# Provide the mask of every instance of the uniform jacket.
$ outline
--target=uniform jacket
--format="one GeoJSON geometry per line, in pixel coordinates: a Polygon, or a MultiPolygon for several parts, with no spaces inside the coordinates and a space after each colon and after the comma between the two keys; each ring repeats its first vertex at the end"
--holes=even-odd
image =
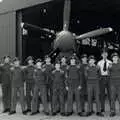
{"type": "Polygon", "coordinates": [[[65,78],[64,80],[65,75],[63,70],[59,70],[58,72],[58,70],[54,70],[52,73],[52,78],[53,82],[51,83],[53,83],[53,87],[59,88],[63,87],[61,88],[65,87],[65,78]]]}
{"type": "Polygon", "coordinates": [[[51,77],[52,73],[52,72],[54,68],[53,64],[49,64],[49,65],[46,64],[42,67],[45,68],[46,79],[46,83],[49,84],[51,83],[50,78],[51,80],[52,75],[51,77]]]}
{"type": "Polygon", "coordinates": [[[86,80],[86,76],[85,73],[86,67],[89,65],[87,64],[81,64],[80,67],[80,77],[83,85],[86,80]]]}
{"type": "Polygon", "coordinates": [[[95,66],[89,66],[89,64],[86,68],[86,73],[87,83],[93,83],[98,82],[99,79],[98,74],[98,68],[95,64],[95,66]]]}
{"type": "Polygon", "coordinates": [[[11,75],[12,83],[12,87],[23,87],[24,85],[24,76],[23,69],[20,67],[11,67],[11,75]]]}
{"type": "Polygon", "coordinates": [[[34,71],[34,73],[35,85],[39,85],[37,86],[41,85],[45,85],[46,83],[46,79],[45,70],[36,68],[34,71]]]}
{"type": "Polygon", "coordinates": [[[67,70],[67,64],[63,65],[61,63],[61,68],[66,74],[67,70]]]}
{"type": "Polygon", "coordinates": [[[2,85],[7,85],[11,84],[11,69],[10,71],[11,65],[9,64],[5,64],[1,66],[0,67],[1,77],[1,81],[2,85]]]}
{"type": "Polygon", "coordinates": [[[75,88],[81,85],[80,76],[80,68],[76,65],[70,65],[67,69],[67,81],[66,82],[67,86],[75,88]]]}
{"type": "Polygon", "coordinates": [[[110,78],[112,79],[110,79],[113,84],[116,83],[114,84],[119,84],[120,86],[120,63],[115,64],[113,63],[111,68],[110,69],[110,78]]]}
{"type": "Polygon", "coordinates": [[[34,65],[29,66],[29,64],[24,70],[24,78],[27,84],[28,83],[34,83],[34,72],[35,68],[34,65]]]}

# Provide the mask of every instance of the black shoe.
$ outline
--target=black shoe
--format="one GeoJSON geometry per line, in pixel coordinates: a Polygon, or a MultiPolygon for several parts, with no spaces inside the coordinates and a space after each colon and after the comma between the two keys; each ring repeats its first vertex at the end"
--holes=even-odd
{"type": "Polygon", "coordinates": [[[38,111],[37,109],[37,113],[40,113],[39,109],[38,111]]]}
{"type": "Polygon", "coordinates": [[[110,115],[110,117],[114,117],[116,115],[115,112],[111,112],[110,115]]]}
{"type": "Polygon", "coordinates": [[[44,114],[48,116],[49,114],[49,112],[44,112],[44,114]]]}
{"type": "Polygon", "coordinates": [[[60,110],[59,110],[55,113],[60,113],[60,110]]]}
{"type": "Polygon", "coordinates": [[[58,113],[52,112],[52,116],[56,116],[57,114],[58,113]]]}
{"type": "Polygon", "coordinates": [[[103,113],[99,112],[97,112],[96,115],[99,116],[103,117],[105,115],[103,113]]]}
{"type": "Polygon", "coordinates": [[[12,115],[16,113],[16,111],[11,111],[10,110],[9,115],[12,115]]]}
{"type": "Polygon", "coordinates": [[[72,112],[68,112],[67,111],[66,116],[70,116],[74,113],[72,112]]]}
{"type": "Polygon", "coordinates": [[[83,116],[83,112],[79,112],[78,114],[79,116],[83,116]]]}
{"type": "Polygon", "coordinates": [[[27,114],[27,111],[24,111],[22,112],[24,116],[25,115],[27,114]]]}
{"type": "Polygon", "coordinates": [[[66,116],[66,114],[64,113],[60,113],[61,116],[66,116]]]}
{"type": "Polygon", "coordinates": [[[104,113],[106,111],[103,109],[101,109],[101,112],[104,113]]]}
{"type": "Polygon", "coordinates": [[[32,111],[30,110],[32,109],[27,109],[26,111],[27,113],[32,111]]]}
{"type": "Polygon", "coordinates": [[[5,109],[3,112],[3,113],[10,112],[10,109],[5,109]]]}
{"type": "Polygon", "coordinates": [[[82,109],[82,113],[86,112],[84,111],[86,110],[82,109]]]}
{"type": "Polygon", "coordinates": [[[85,115],[87,116],[91,116],[92,114],[92,112],[89,112],[85,115]]]}
{"type": "Polygon", "coordinates": [[[94,114],[95,113],[92,109],[91,113],[94,114]]]}
{"type": "Polygon", "coordinates": [[[40,112],[36,111],[38,112],[34,112],[30,114],[32,116],[38,114],[40,112]]]}
{"type": "Polygon", "coordinates": [[[86,117],[88,116],[88,112],[81,112],[79,115],[79,116],[86,117]]]}

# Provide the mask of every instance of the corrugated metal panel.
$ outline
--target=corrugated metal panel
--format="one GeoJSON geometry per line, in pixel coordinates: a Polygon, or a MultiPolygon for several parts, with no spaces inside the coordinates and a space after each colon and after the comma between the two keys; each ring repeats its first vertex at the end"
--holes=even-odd
{"type": "Polygon", "coordinates": [[[0,5],[0,14],[6,13],[7,12],[19,10],[24,8],[32,6],[43,3],[48,2],[53,0],[3,0],[2,4],[1,2],[0,5]]]}
{"type": "Polygon", "coordinates": [[[16,14],[15,12],[11,12],[6,14],[0,15],[0,57],[4,56],[5,55],[15,56],[16,52],[15,54],[16,48],[16,14]]]}

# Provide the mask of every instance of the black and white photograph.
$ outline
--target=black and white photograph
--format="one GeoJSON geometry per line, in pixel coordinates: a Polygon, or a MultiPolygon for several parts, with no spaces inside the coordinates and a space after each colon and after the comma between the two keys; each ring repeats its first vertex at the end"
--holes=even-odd
{"type": "Polygon", "coordinates": [[[120,120],[120,0],[0,0],[0,120],[120,120]]]}

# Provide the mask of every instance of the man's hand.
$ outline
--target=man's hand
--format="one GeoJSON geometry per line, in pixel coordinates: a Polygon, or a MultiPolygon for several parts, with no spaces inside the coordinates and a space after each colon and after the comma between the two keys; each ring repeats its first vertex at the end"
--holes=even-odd
{"type": "Polygon", "coordinates": [[[2,67],[4,64],[2,62],[0,65],[2,67]]]}
{"type": "Polygon", "coordinates": [[[67,85],[66,88],[67,92],[69,89],[67,85]]]}
{"type": "Polygon", "coordinates": [[[81,90],[82,87],[80,86],[79,85],[78,90],[81,90]]]}
{"type": "Polygon", "coordinates": [[[109,63],[109,68],[112,68],[112,63],[109,63]]]}

